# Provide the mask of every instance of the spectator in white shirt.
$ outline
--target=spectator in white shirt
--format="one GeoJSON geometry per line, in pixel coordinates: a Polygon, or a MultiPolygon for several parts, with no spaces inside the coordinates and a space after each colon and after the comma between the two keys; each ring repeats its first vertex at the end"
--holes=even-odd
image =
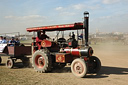
{"type": "Polygon", "coordinates": [[[2,41],[2,45],[3,44],[7,43],[6,37],[4,37],[2,41]]]}

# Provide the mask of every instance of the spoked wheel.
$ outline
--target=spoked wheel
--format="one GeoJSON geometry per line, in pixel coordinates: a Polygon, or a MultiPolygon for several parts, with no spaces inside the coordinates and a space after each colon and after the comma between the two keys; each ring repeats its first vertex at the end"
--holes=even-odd
{"type": "Polygon", "coordinates": [[[35,52],[32,59],[32,62],[35,70],[39,72],[46,72],[51,71],[52,63],[51,56],[49,55],[50,54],[43,50],[39,50],[35,52]]]}
{"type": "Polygon", "coordinates": [[[99,72],[101,67],[101,63],[99,59],[97,57],[93,56],[91,56],[89,60],[88,67],[89,74],[90,73],[98,73],[99,72]]]}
{"type": "Polygon", "coordinates": [[[1,56],[0,59],[0,63],[1,65],[2,60],[1,56]]]}
{"type": "Polygon", "coordinates": [[[76,59],[72,62],[71,66],[71,70],[74,75],[81,78],[86,76],[87,72],[87,67],[85,61],[82,59],[76,59]]]}
{"type": "Polygon", "coordinates": [[[12,59],[7,59],[6,66],[8,68],[13,68],[14,66],[14,60],[12,59]]]}

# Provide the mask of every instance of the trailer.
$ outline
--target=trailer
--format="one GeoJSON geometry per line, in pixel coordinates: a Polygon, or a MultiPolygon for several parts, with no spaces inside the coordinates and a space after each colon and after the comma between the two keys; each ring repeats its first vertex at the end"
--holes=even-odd
{"type": "Polygon", "coordinates": [[[32,54],[31,51],[31,46],[24,46],[23,44],[21,45],[17,45],[13,44],[13,46],[10,46],[10,44],[0,44],[0,62],[1,64],[2,60],[1,56],[8,57],[7,61],[6,59],[6,64],[7,68],[11,68],[15,67],[16,62],[18,59],[22,60],[22,62],[24,66],[28,66],[29,64],[29,58],[24,55],[31,55],[32,54]]]}
{"type": "Polygon", "coordinates": [[[84,21],[83,23],[81,22],[70,24],[55,25],[47,26],[36,27],[32,27],[25,29],[29,32],[34,32],[34,37],[32,37],[33,41],[32,45],[33,49],[32,62],[33,66],[36,71],[41,73],[44,72],[49,72],[55,69],[56,68],[62,68],[68,63],[72,64],[71,65],[71,70],[74,75],[78,77],[84,77],[89,73],[97,73],[99,72],[101,67],[101,63],[99,58],[95,56],[93,56],[93,50],[91,46],[89,46],[88,42],[89,28],[88,30],[89,18],[89,14],[86,10],[86,12],[84,12],[84,21]],[[42,31],[49,32],[52,34],[53,31],[57,31],[56,36],[55,38],[51,40],[47,39],[42,39],[41,37],[41,33],[42,31]],[[68,39],[65,38],[64,35],[68,35],[63,33],[67,32],[65,31],[70,31],[68,30],[72,31],[72,36],[70,33],[68,39]],[[82,30],[82,34],[81,35],[77,32],[80,30],[82,30]],[[76,32],[77,36],[75,36],[74,31],[74,30],[78,31],[76,32]],[[81,40],[82,45],[79,44],[79,41],[81,40]],[[62,36],[59,36],[59,33],[63,34],[62,35],[62,36]],[[37,35],[35,35],[36,34],[37,32],[37,35]]]}

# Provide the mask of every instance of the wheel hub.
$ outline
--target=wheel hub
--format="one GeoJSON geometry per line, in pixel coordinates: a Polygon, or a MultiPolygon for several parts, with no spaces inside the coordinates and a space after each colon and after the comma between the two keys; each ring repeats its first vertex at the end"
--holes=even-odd
{"type": "Polygon", "coordinates": [[[44,64],[44,60],[41,56],[38,60],[38,62],[39,66],[43,66],[44,64]]]}
{"type": "Polygon", "coordinates": [[[81,74],[83,71],[83,65],[82,67],[81,63],[77,62],[74,66],[74,69],[77,74],[81,74]]]}
{"type": "Polygon", "coordinates": [[[43,56],[39,55],[37,55],[35,61],[35,62],[37,66],[37,67],[41,68],[45,65],[45,61],[43,56]]]}
{"type": "Polygon", "coordinates": [[[12,65],[11,61],[9,60],[7,65],[10,66],[12,65]]]}

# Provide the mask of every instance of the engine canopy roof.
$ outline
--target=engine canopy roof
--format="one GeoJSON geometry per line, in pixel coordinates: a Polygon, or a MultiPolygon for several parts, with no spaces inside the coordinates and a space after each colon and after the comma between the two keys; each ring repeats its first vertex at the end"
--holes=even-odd
{"type": "Polygon", "coordinates": [[[36,27],[32,27],[25,29],[29,32],[38,31],[40,30],[49,31],[61,31],[68,30],[72,30],[85,29],[83,27],[83,23],[79,22],[81,23],[68,24],[56,25],[46,26],[36,27]]]}

